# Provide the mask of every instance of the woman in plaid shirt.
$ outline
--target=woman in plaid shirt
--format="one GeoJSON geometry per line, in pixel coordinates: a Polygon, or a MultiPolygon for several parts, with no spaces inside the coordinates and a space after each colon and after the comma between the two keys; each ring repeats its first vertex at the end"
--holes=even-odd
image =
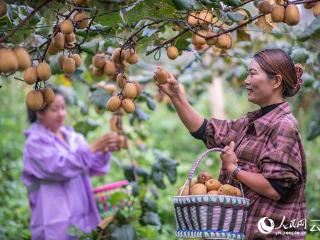
{"type": "Polygon", "coordinates": [[[305,155],[297,122],[285,98],[294,96],[299,90],[303,82],[301,78],[302,70],[299,66],[295,66],[290,56],[280,49],[267,49],[255,54],[248,68],[248,75],[245,81],[245,86],[248,92],[248,100],[260,106],[259,110],[251,112],[237,120],[221,120],[213,118],[207,120],[199,114],[190,106],[172,73],[166,85],[158,85],[159,89],[167,94],[172,101],[181,120],[194,137],[202,139],[208,148],[219,147],[223,148],[227,151],[221,155],[222,167],[219,178],[222,183],[226,183],[227,179],[231,176],[242,183],[245,196],[250,199],[250,207],[245,228],[245,238],[250,240],[267,239],[305,239],[306,231],[306,220],[307,216],[305,194],[306,177],[307,173],[305,155]],[[267,226],[274,221],[274,229],[267,226]],[[258,229],[258,222],[262,228],[258,229]],[[240,168],[236,170],[237,164],[240,168]],[[261,224],[264,219],[265,224],[261,224]]]}

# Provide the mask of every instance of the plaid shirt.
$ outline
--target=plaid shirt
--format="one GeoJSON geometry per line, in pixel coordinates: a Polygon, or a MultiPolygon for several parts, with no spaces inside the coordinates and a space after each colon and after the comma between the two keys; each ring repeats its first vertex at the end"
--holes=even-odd
{"type": "MultiPolygon", "coordinates": [[[[291,111],[288,103],[285,102],[261,117],[261,109],[249,113],[245,116],[236,120],[220,120],[213,118],[208,121],[205,133],[205,142],[208,148],[219,147],[223,147],[233,141],[235,141],[236,147],[235,152],[239,160],[238,164],[243,170],[255,173],[260,173],[266,178],[281,181],[281,185],[286,186],[291,186],[291,190],[287,196],[277,201],[272,200],[259,194],[243,184],[244,196],[250,199],[250,203],[245,230],[246,239],[250,240],[267,239],[305,239],[305,226],[297,228],[292,228],[292,231],[300,231],[299,234],[287,235],[275,235],[278,231],[291,231],[283,228],[273,230],[270,234],[262,234],[258,229],[257,225],[259,220],[264,217],[271,218],[275,224],[275,228],[280,226],[285,215],[285,225],[289,226],[290,221],[296,219],[296,221],[306,220],[307,216],[305,193],[306,178],[307,174],[305,155],[297,122],[291,111]]],[[[228,178],[227,173],[225,169],[221,169],[219,179],[222,183],[226,183],[228,178]]],[[[236,182],[232,182],[233,185],[239,187],[236,182]]]]}

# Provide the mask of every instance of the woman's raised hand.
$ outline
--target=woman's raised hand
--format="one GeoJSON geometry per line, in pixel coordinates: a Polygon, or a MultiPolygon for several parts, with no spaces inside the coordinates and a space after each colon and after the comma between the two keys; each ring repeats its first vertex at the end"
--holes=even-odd
{"type": "MultiPolygon", "coordinates": [[[[161,91],[162,91],[166,94],[172,99],[178,97],[182,97],[183,95],[183,93],[179,84],[175,77],[174,78],[173,74],[168,72],[169,76],[166,84],[160,84],[158,83],[157,85],[161,91]]],[[[157,70],[162,69],[159,65],[157,68],[157,70]]]]}
{"type": "Polygon", "coordinates": [[[116,151],[119,149],[118,144],[118,137],[117,133],[114,132],[110,132],[99,137],[95,142],[90,145],[90,148],[92,152],[101,151],[116,151]]]}

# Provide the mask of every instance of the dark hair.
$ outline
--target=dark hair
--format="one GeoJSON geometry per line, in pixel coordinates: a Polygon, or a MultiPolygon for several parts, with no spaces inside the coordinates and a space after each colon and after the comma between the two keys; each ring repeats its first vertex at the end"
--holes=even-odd
{"type": "MultiPolygon", "coordinates": [[[[37,121],[37,112],[44,112],[48,109],[48,105],[45,106],[45,107],[40,110],[36,111],[35,111],[31,109],[27,106],[27,110],[28,118],[29,123],[33,123],[37,121]]],[[[62,96],[66,99],[66,98],[63,92],[56,87],[50,86],[55,94],[57,95],[61,95],[62,96]]]]}
{"type": "Polygon", "coordinates": [[[269,78],[272,78],[278,74],[282,75],[283,83],[283,97],[291,97],[295,95],[299,90],[303,82],[301,78],[302,72],[302,67],[300,71],[296,69],[300,67],[295,66],[294,62],[288,54],[281,49],[266,49],[259,52],[252,57],[257,61],[261,68],[265,71],[269,78]]]}

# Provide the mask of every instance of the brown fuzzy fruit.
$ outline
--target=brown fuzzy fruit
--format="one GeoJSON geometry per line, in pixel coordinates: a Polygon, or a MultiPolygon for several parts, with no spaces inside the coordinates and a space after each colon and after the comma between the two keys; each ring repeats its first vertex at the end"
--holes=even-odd
{"type": "Polygon", "coordinates": [[[37,79],[38,75],[37,77],[37,72],[35,67],[31,67],[27,68],[24,72],[24,80],[27,84],[32,85],[36,83],[37,79]]]}
{"type": "Polygon", "coordinates": [[[31,58],[29,54],[26,50],[27,49],[21,48],[23,47],[18,47],[13,50],[14,53],[18,62],[18,70],[24,70],[31,66],[31,58]]]}
{"type": "Polygon", "coordinates": [[[140,95],[142,91],[142,87],[140,83],[138,82],[134,82],[135,85],[137,90],[137,96],[141,96],[140,95]]]}
{"type": "Polygon", "coordinates": [[[133,113],[135,110],[135,106],[132,100],[130,99],[123,99],[121,103],[121,106],[126,113],[133,113]]]}
{"type": "Polygon", "coordinates": [[[134,98],[137,96],[137,89],[135,84],[133,83],[126,83],[124,87],[124,94],[125,98],[133,99],[134,98]]]}
{"type": "Polygon", "coordinates": [[[223,34],[218,37],[218,41],[217,46],[220,48],[224,49],[228,49],[232,47],[232,40],[231,35],[227,34],[223,34]]]}
{"type": "Polygon", "coordinates": [[[63,69],[64,73],[68,74],[72,74],[75,70],[75,60],[73,58],[69,57],[67,57],[63,62],[63,69]]]}
{"type": "Polygon", "coordinates": [[[33,90],[29,92],[26,97],[26,101],[27,105],[31,110],[35,111],[39,110],[43,107],[44,103],[44,99],[42,94],[41,91],[37,90],[33,90]]]}
{"type": "Polygon", "coordinates": [[[311,2],[313,3],[305,3],[303,4],[305,9],[312,9],[312,7],[313,7],[315,3],[311,2]]]}
{"type": "Polygon", "coordinates": [[[198,16],[199,18],[199,24],[210,24],[212,21],[213,16],[211,12],[207,10],[204,10],[200,12],[198,16]]]}
{"type": "Polygon", "coordinates": [[[178,49],[174,46],[171,46],[167,48],[167,54],[168,58],[172,60],[176,59],[179,55],[178,49]]]}
{"type": "Polygon", "coordinates": [[[207,194],[208,195],[218,195],[218,191],[216,190],[210,190],[212,191],[208,191],[207,194]]]}
{"type": "Polygon", "coordinates": [[[320,16],[320,3],[316,3],[312,8],[314,16],[316,17],[320,16]]]}
{"type": "Polygon", "coordinates": [[[187,21],[190,26],[195,26],[199,24],[199,19],[196,17],[198,17],[198,13],[194,12],[190,12],[188,16],[188,20],[187,21]]]}
{"type": "Polygon", "coordinates": [[[44,101],[47,105],[51,104],[54,100],[55,98],[55,94],[53,90],[51,89],[53,88],[47,87],[41,90],[44,100],[44,101]]]}
{"type": "Polygon", "coordinates": [[[93,57],[92,62],[93,66],[94,66],[101,69],[104,68],[105,62],[105,55],[102,53],[98,53],[93,57]]]}
{"type": "Polygon", "coordinates": [[[294,4],[289,4],[286,9],[285,12],[285,22],[289,25],[291,26],[296,25],[299,23],[300,19],[300,13],[298,7],[294,4]]]}
{"type": "Polygon", "coordinates": [[[127,49],[127,51],[126,49],[124,53],[125,57],[125,61],[130,64],[136,64],[138,62],[138,58],[139,58],[137,53],[136,50],[132,49],[127,49]]]}
{"type": "Polygon", "coordinates": [[[7,3],[5,1],[1,0],[0,1],[0,18],[6,15],[7,13],[7,3]]]}
{"type": "Polygon", "coordinates": [[[50,55],[54,55],[58,53],[60,51],[59,47],[56,46],[53,41],[51,41],[48,48],[48,52],[50,55]]]}
{"type": "Polygon", "coordinates": [[[98,77],[100,77],[104,75],[104,70],[100,68],[93,67],[92,70],[92,72],[93,76],[98,77]]]}
{"type": "Polygon", "coordinates": [[[220,181],[214,179],[210,179],[205,182],[205,186],[206,186],[208,191],[214,190],[218,190],[221,187],[222,183],[221,185],[220,181]]]}
{"type": "Polygon", "coordinates": [[[271,18],[273,22],[284,22],[285,18],[285,8],[282,6],[276,5],[274,6],[273,7],[271,13],[271,18]]]}
{"type": "Polygon", "coordinates": [[[207,189],[205,185],[201,183],[197,183],[193,185],[190,190],[190,194],[193,195],[205,195],[207,193],[207,189]]]}
{"type": "Polygon", "coordinates": [[[116,71],[116,66],[113,61],[109,60],[106,60],[105,63],[104,67],[104,71],[106,75],[111,76],[115,75],[117,70],[116,71]]]}
{"type": "Polygon", "coordinates": [[[80,12],[75,15],[74,19],[76,23],[80,29],[84,29],[84,28],[88,27],[89,22],[89,18],[87,14],[84,12],[80,12]]]}
{"type": "Polygon", "coordinates": [[[221,186],[218,190],[218,194],[220,195],[224,195],[235,196],[237,195],[237,191],[236,188],[228,184],[225,184],[221,186]]]}
{"type": "Polygon", "coordinates": [[[203,30],[201,30],[197,32],[200,35],[194,34],[192,36],[192,44],[196,46],[197,45],[202,45],[206,44],[206,41],[205,36],[207,35],[207,31],[203,30]],[[203,36],[205,37],[202,37],[203,36]]]}
{"type": "Polygon", "coordinates": [[[122,48],[116,48],[112,54],[112,61],[117,64],[119,64],[123,62],[125,58],[125,52],[123,49],[122,52],[121,49],[122,48]],[[120,57],[120,51],[121,51],[121,58],[120,57]]]}
{"type": "Polygon", "coordinates": [[[59,32],[54,36],[53,40],[53,44],[57,49],[62,50],[64,48],[65,42],[65,37],[63,33],[59,32]]]}
{"type": "Polygon", "coordinates": [[[110,112],[114,112],[116,111],[120,108],[121,104],[121,101],[119,97],[117,96],[113,96],[107,101],[106,106],[107,110],[112,111],[110,112]]]}
{"type": "Polygon", "coordinates": [[[207,37],[206,41],[207,45],[211,46],[216,44],[218,41],[218,37],[213,37],[217,34],[211,31],[208,31],[206,37],[207,37]]]}
{"type": "Polygon", "coordinates": [[[77,5],[83,5],[88,4],[89,0],[73,0],[74,4],[77,5]]]}
{"type": "Polygon", "coordinates": [[[58,58],[58,65],[61,70],[63,70],[63,63],[66,58],[68,58],[68,57],[64,55],[60,55],[58,58]]]}
{"type": "Polygon", "coordinates": [[[242,194],[240,189],[238,188],[236,188],[236,195],[234,196],[242,197],[242,194]]]}
{"type": "Polygon", "coordinates": [[[79,68],[81,64],[81,58],[79,54],[71,54],[70,56],[73,60],[74,58],[75,64],[75,68],[79,68]]]}
{"type": "Polygon", "coordinates": [[[74,27],[72,21],[69,19],[67,19],[63,21],[60,26],[60,29],[63,34],[69,34],[73,32],[74,32],[74,27]]]}
{"type": "Polygon", "coordinates": [[[6,73],[11,72],[13,72],[17,70],[19,65],[16,56],[12,50],[10,49],[5,48],[1,48],[0,51],[0,72],[6,73]]]}
{"type": "Polygon", "coordinates": [[[198,176],[197,181],[198,179],[198,183],[200,183],[205,184],[208,180],[212,179],[212,175],[210,173],[206,172],[201,172],[198,176]]]}
{"type": "Polygon", "coordinates": [[[258,8],[260,13],[262,13],[266,14],[270,13],[271,10],[271,6],[269,1],[267,0],[262,0],[258,2],[257,7],[258,8]]]}
{"type": "Polygon", "coordinates": [[[124,87],[128,80],[128,75],[124,73],[119,73],[117,76],[116,80],[117,84],[120,88],[124,88],[124,87]]]}
{"type": "Polygon", "coordinates": [[[187,186],[186,185],[184,189],[183,190],[183,191],[182,190],[183,186],[180,188],[179,187],[178,194],[179,196],[180,194],[180,192],[181,194],[181,197],[182,196],[186,196],[190,194],[189,187],[187,186]],[[181,190],[182,192],[182,193],[181,192],[181,190]]]}
{"type": "Polygon", "coordinates": [[[155,75],[153,76],[155,80],[156,80],[158,84],[166,84],[168,80],[169,76],[168,72],[166,70],[162,69],[158,69],[155,73],[155,75]]]}
{"type": "Polygon", "coordinates": [[[44,81],[48,80],[51,76],[51,70],[50,66],[46,63],[43,62],[41,63],[37,66],[37,74],[40,79],[44,81]]]}
{"type": "Polygon", "coordinates": [[[69,34],[65,34],[65,42],[71,44],[69,43],[74,43],[76,41],[76,37],[74,33],[73,32],[69,34]]]}

